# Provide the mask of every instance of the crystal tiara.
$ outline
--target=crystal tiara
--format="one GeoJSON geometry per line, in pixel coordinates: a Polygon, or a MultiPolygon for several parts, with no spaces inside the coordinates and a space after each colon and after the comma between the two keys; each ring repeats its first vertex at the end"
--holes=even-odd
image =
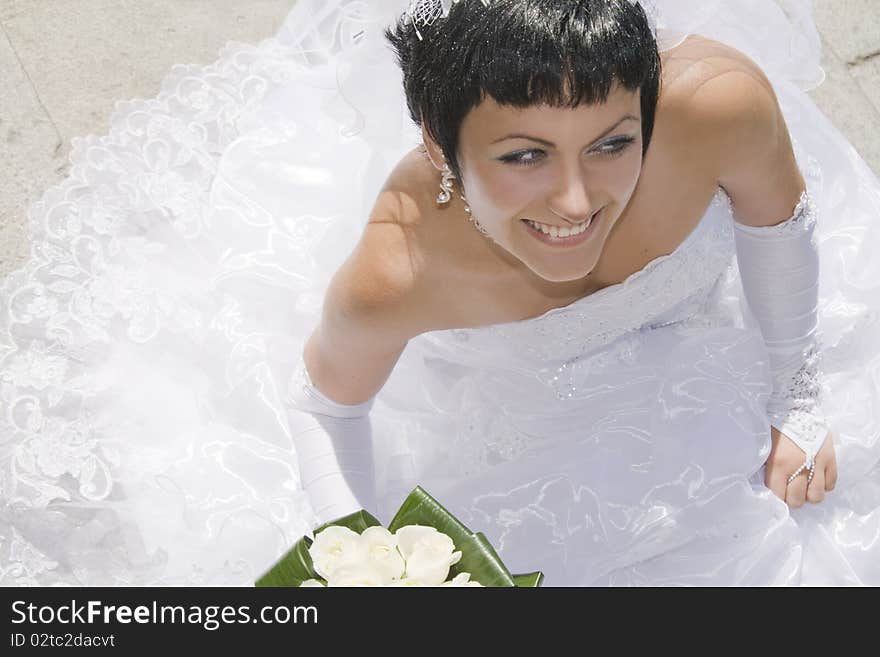
{"type": "MultiPolygon", "coordinates": [[[[418,30],[419,27],[429,26],[439,19],[447,17],[453,5],[463,0],[412,0],[406,13],[416,29],[417,36],[421,39],[421,35],[418,30]]],[[[491,0],[481,0],[482,4],[487,7],[491,4],[491,0]]]]}

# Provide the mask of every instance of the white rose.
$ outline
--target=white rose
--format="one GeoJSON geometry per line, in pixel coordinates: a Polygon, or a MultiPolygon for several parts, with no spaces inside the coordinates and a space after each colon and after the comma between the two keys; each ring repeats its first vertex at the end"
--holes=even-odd
{"type": "Polygon", "coordinates": [[[300,587],[324,587],[325,585],[324,583],[316,579],[308,579],[301,583],[300,587]]]}
{"type": "Polygon", "coordinates": [[[378,526],[368,527],[361,535],[366,551],[368,560],[370,564],[385,575],[385,584],[400,578],[404,575],[405,563],[403,557],[398,550],[396,537],[384,527],[378,526]]]}
{"type": "Polygon", "coordinates": [[[435,527],[418,525],[408,525],[398,529],[395,534],[398,548],[406,561],[417,549],[428,548],[450,553],[454,550],[454,545],[450,537],[440,532],[435,527]]]}
{"type": "Polygon", "coordinates": [[[457,575],[451,580],[445,582],[440,586],[459,587],[468,587],[466,586],[482,587],[482,584],[475,580],[469,580],[470,574],[466,572],[462,572],[457,575]]]}
{"type": "Polygon", "coordinates": [[[347,527],[337,526],[329,526],[315,535],[315,539],[308,551],[312,559],[315,570],[322,578],[329,581],[334,574],[336,570],[344,566],[358,565],[366,562],[366,551],[361,536],[347,527]]]}
{"type": "Polygon", "coordinates": [[[410,525],[400,528],[396,533],[398,548],[406,562],[406,576],[420,579],[428,586],[436,586],[442,584],[447,578],[450,566],[458,562],[461,557],[461,551],[454,551],[454,544],[451,538],[432,527],[416,525],[410,525]]]}
{"type": "Polygon", "coordinates": [[[336,569],[332,578],[328,580],[328,587],[354,587],[358,586],[371,587],[381,587],[386,585],[386,576],[380,569],[368,563],[353,563],[355,564],[345,565],[336,569]]]}
{"type": "Polygon", "coordinates": [[[406,563],[406,569],[407,577],[414,577],[422,580],[428,586],[439,586],[445,581],[449,573],[450,566],[458,562],[461,557],[461,552],[455,552],[451,554],[445,554],[427,549],[419,549],[410,556],[406,563]]]}

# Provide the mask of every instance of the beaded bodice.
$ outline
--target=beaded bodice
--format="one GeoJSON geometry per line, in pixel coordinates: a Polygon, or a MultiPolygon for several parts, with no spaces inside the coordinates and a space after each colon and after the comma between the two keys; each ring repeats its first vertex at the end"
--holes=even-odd
{"type": "Polygon", "coordinates": [[[629,332],[672,324],[697,317],[705,306],[716,283],[736,256],[731,201],[720,186],[698,225],[672,253],[658,257],[620,283],[609,286],[569,304],[529,319],[474,328],[431,331],[416,338],[426,350],[451,361],[470,365],[520,369],[575,359],[606,346],[629,332]]]}

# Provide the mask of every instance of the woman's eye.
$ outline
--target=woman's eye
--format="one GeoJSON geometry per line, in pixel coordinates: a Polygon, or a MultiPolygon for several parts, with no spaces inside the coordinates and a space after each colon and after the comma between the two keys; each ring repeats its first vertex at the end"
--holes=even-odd
{"type": "Polygon", "coordinates": [[[507,163],[526,166],[535,164],[544,158],[544,152],[537,149],[530,150],[519,151],[500,157],[500,161],[507,163]]]}
{"type": "Polygon", "coordinates": [[[595,150],[602,155],[612,156],[621,155],[626,148],[636,140],[631,137],[626,137],[604,144],[595,150]]]}
{"type": "MultiPolygon", "coordinates": [[[[508,154],[499,158],[500,161],[509,164],[524,166],[536,165],[546,157],[546,153],[540,149],[529,149],[508,154]]],[[[635,142],[635,138],[631,137],[625,137],[605,143],[593,151],[599,154],[611,158],[622,154],[626,150],[628,146],[635,142]]]]}

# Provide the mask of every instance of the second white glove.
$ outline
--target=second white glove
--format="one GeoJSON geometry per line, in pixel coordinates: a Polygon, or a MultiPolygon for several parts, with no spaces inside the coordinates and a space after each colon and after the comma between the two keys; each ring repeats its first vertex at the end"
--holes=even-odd
{"type": "Polygon", "coordinates": [[[774,389],[768,402],[767,410],[771,425],[795,442],[806,454],[807,463],[811,463],[827,437],[829,429],[821,407],[819,373],[820,352],[817,337],[819,258],[815,234],[817,215],[814,203],[808,192],[804,191],[791,217],[775,226],[753,227],[734,222],[737,259],[747,303],[758,323],[768,351],[774,389]]]}

